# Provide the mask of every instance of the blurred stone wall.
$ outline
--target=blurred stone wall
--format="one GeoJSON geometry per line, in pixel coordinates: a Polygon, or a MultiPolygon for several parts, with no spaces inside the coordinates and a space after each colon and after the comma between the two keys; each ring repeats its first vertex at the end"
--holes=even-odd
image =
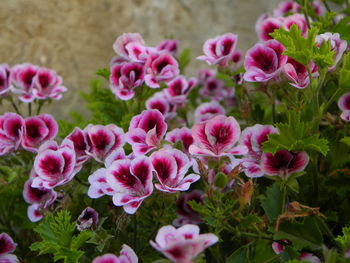
{"type": "MultiPolygon", "coordinates": [[[[64,82],[69,89],[62,101],[53,103],[46,110],[60,118],[64,117],[66,113],[72,110],[83,112],[82,101],[78,95],[78,91],[87,91],[89,82],[98,68],[106,67],[114,54],[112,45],[117,36],[125,32],[141,32],[147,44],[153,45],[167,36],[171,35],[180,40],[182,47],[191,48],[193,58],[201,54],[203,44],[206,39],[227,32],[232,32],[239,35],[239,48],[246,50],[255,43],[256,39],[254,28],[255,23],[260,14],[273,9],[280,0],[0,0],[0,63],[7,63],[11,65],[24,62],[28,62],[53,68],[63,76],[64,82]]],[[[205,63],[193,61],[190,65],[190,72],[195,72],[194,68],[207,67],[205,63]]],[[[7,106],[2,106],[0,114],[6,110],[7,106]]]]}

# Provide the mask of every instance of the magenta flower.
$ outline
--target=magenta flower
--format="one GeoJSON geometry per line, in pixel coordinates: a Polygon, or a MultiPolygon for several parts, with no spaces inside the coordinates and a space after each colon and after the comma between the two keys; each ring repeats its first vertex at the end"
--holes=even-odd
{"type": "Polygon", "coordinates": [[[194,143],[189,148],[189,152],[194,155],[201,155],[214,157],[218,157],[226,155],[236,155],[245,154],[247,150],[246,146],[242,145],[234,147],[238,141],[241,134],[240,126],[234,117],[227,117],[222,115],[218,115],[209,120],[204,122],[196,123],[192,128],[192,135],[194,139],[194,143]]]}
{"type": "Polygon", "coordinates": [[[141,35],[137,33],[125,33],[123,34],[117,38],[113,45],[113,48],[116,53],[121,57],[128,60],[129,58],[129,53],[127,49],[126,48],[127,45],[131,43],[135,43],[143,45],[144,43],[144,41],[141,35]]]}
{"type": "Polygon", "coordinates": [[[155,148],[158,147],[165,134],[167,129],[167,125],[161,112],[157,110],[145,110],[140,114],[133,117],[130,123],[129,129],[126,135],[126,139],[128,143],[132,145],[132,148],[135,155],[145,154],[155,148]]]}
{"type": "Polygon", "coordinates": [[[35,98],[33,93],[33,89],[34,79],[37,73],[39,68],[37,66],[27,63],[22,63],[24,64],[19,64],[12,67],[10,75],[11,90],[15,93],[19,94],[20,95],[19,99],[24,102],[32,102],[35,98]]]}
{"type": "Polygon", "coordinates": [[[342,114],[339,116],[345,121],[350,122],[350,92],[344,94],[339,98],[338,103],[338,107],[342,110],[342,114]]]}
{"type": "Polygon", "coordinates": [[[204,44],[203,48],[204,56],[200,56],[196,59],[202,60],[206,62],[210,65],[218,65],[222,67],[228,66],[232,59],[236,50],[237,43],[238,39],[238,36],[231,33],[227,33],[222,35],[221,35],[211,39],[208,39],[204,44]]]}
{"type": "Polygon", "coordinates": [[[171,102],[170,98],[166,95],[164,91],[161,91],[156,93],[146,101],[146,109],[149,110],[156,110],[160,111],[163,116],[164,116],[165,120],[169,120],[175,117],[176,115],[176,105],[171,102]]]}
{"type": "Polygon", "coordinates": [[[62,79],[55,71],[45,68],[39,68],[34,78],[33,79],[33,94],[36,99],[42,99],[40,100],[51,98],[57,100],[58,100],[62,98],[62,93],[66,92],[67,88],[63,86],[62,85],[62,79]]]}
{"type": "Polygon", "coordinates": [[[181,142],[182,146],[182,151],[187,154],[190,152],[188,152],[190,145],[192,145],[194,142],[194,138],[193,140],[192,132],[189,128],[185,127],[181,128],[176,128],[166,134],[166,140],[173,143],[181,142]]]}
{"type": "Polygon", "coordinates": [[[131,160],[126,159],[122,160],[118,160],[114,162],[107,168],[106,175],[107,182],[114,191],[113,200],[114,205],[119,206],[123,206],[124,211],[129,214],[134,214],[137,210],[145,198],[147,198],[153,192],[152,175],[152,165],[148,157],[141,156],[131,160]]]}
{"type": "Polygon", "coordinates": [[[8,65],[6,64],[0,64],[0,96],[4,96],[7,95],[10,90],[10,70],[8,65]]]}
{"type": "Polygon", "coordinates": [[[316,36],[316,41],[318,46],[322,46],[321,45],[324,41],[326,42],[330,41],[331,50],[336,52],[335,53],[334,60],[334,64],[328,68],[330,69],[328,70],[333,70],[342,57],[348,46],[347,41],[345,40],[340,39],[340,35],[337,33],[331,34],[333,33],[327,32],[323,34],[321,34],[316,36]]]}
{"type": "Polygon", "coordinates": [[[82,211],[77,220],[79,224],[77,224],[77,228],[80,232],[81,231],[85,230],[91,227],[96,227],[99,221],[99,216],[97,211],[90,207],[88,207],[82,211]]]}
{"type": "Polygon", "coordinates": [[[273,39],[271,35],[269,34],[275,32],[273,31],[280,28],[283,24],[283,18],[279,17],[267,17],[267,18],[260,21],[259,22],[256,26],[258,35],[260,40],[265,41],[267,41],[273,39]]]}
{"type": "Polygon", "coordinates": [[[154,53],[150,54],[147,60],[145,65],[146,69],[145,82],[150,88],[159,88],[161,82],[168,82],[174,79],[179,73],[179,67],[178,63],[175,58],[166,52],[161,52],[159,53],[154,53]]]}
{"type": "Polygon", "coordinates": [[[63,140],[62,145],[63,145],[69,141],[73,143],[76,156],[76,165],[79,166],[83,165],[90,157],[86,152],[89,150],[89,146],[87,142],[86,133],[86,131],[81,130],[81,129],[77,127],[63,140]]]}
{"type": "Polygon", "coordinates": [[[138,258],[133,249],[128,246],[124,244],[122,247],[122,249],[120,252],[120,256],[118,257],[113,254],[105,254],[96,258],[91,262],[94,263],[138,263],[138,258]]]}
{"type": "Polygon", "coordinates": [[[110,87],[113,92],[119,99],[126,100],[130,100],[135,94],[134,89],[142,85],[144,81],[145,72],[142,64],[131,62],[123,62],[125,63],[115,64],[111,65],[110,83],[110,87]]]}
{"type": "Polygon", "coordinates": [[[261,168],[263,172],[267,175],[272,176],[279,176],[283,178],[287,178],[290,175],[294,173],[303,171],[309,163],[309,158],[306,152],[293,152],[285,150],[278,150],[274,155],[270,153],[263,153],[261,161],[261,168]]]}
{"type": "Polygon", "coordinates": [[[73,178],[77,171],[75,169],[76,162],[76,158],[73,143],[60,146],[58,146],[56,142],[52,141],[48,141],[39,148],[38,153],[34,161],[34,170],[37,177],[34,177],[32,184],[32,187],[36,188],[43,187],[49,189],[51,189],[57,186],[62,185],[68,182],[73,178]]]}
{"type": "Polygon", "coordinates": [[[3,263],[18,263],[19,261],[17,257],[11,253],[16,249],[17,245],[9,235],[5,233],[1,233],[0,236],[0,262],[3,263]]]}
{"type": "Polygon", "coordinates": [[[286,0],[288,1],[281,2],[274,11],[274,16],[283,16],[287,14],[288,13],[295,13],[299,12],[301,8],[299,4],[296,1],[292,0],[286,0]]]}
{"type": "Polygon", "coordinates": [[[211,77],[215,77],[216,73],[214,70],[208,69],[202,69],[198,71],[198,82],[201,84],[203,84],[207,79],[211,77]]]}
{"type": "Polygon", "coordinates": [[[58,126],[55,120],[52,115],[46,114],[42,114],[40,115],[26,118],[24,121],[24,128],[22,144],[23,148],[29,151],[33,152],[37,152],[37,148],[45,142],[53,139],[56,137],[58,130],[58,126]]]}
{"type": "Polygon", "coordinates": [[[170,225],[161,227],[158,232],[156,237],[155,242],[151,241],[150,242],[152,246],[166,256],[167,258],[176,263],[191,263],[193,259],[197,257],[202,251],[208,247],[213,245],[218,241],[218,237],[215,235],[210,233],[206,234],[199,234],[200,230],[198,226],[189,224],[188,224],[176,229],[170,225]]]}
{"type": "Polygon", "coordinates": [[[185,103],[187,99],[187,95],[188,95],[192,88],[196,83],[195,81],[188,82],[185,77],[181,76],[178,76],[173,80],[168,83],[168,87],[164,91],[165,95],[169,98],[169,100],[172,104],[181,105],[185,103]]]}
{"type": "Polygon", "coordinates": [[[206,103],[202,103],[201,105],[199,105],[195,111],[195,120],[196,122],[200,122],[209,120],[215,116],[220,115],[225,115],[226,113],[224,108],[218,102],[214,101],[206,103]]]}
{"type": "Polygon", "coordinates": [[[321,263],[321,260],[316,256],[311,253],[305,252],[301,252],[299,258],[298,256],[298,261],[307,261],[311,263],[321,263]]]}
{"type": "Polygon", "coordinates": [[[24,126],[24,122],[23,118],[19,115],[14,113],[8,112],[0,116],[0,156],[7,154],[13,151],[18,149],[21,144],[22,139],[23,135],[24,126]]]}
{"type": "Polygon", "coordinates": [[[200,95],[206,98],[213,100],[220,101],[224,100],[227,96],[228,94],[223,81],[214,77],[210,77],[204,82],[203,87],[199,90],[200,95]]]}
{"type": "Polygon", "coordinates": [[[84,130],[86,134],[86,139],[88,147],[87,146],[86,154],[90,156],[99,162],[104,162],[105,158],[111,153],[115,150],[122,147],[125,143],[125,135],[123,130],[114,124],[110,124],[105,126],[101,125],[95,125],[89,124],[84,130]]]}
{"type": "Polygon", "coordinates": [[[200,176],[196,174],[190,174],[185,176],[189,169],[192,165],[192,163],[186,154],[176,149],[166,149],[164,148],[153,153],[150,157],[156,177],[157,177],[159,184],[155,184],[155,187],[159,190],[163,192],[173,193],[177,191],[187,191],[191,184],[199,180],[200,176]]]}
{"type": "Polygon", "coordinates": [[[291,26],[295,24],[301,32],[301,34],[305,37],[307,36],[308,26],[304,15],[297,13],[284,18],[283,23],[284,28],[287,30],[288,30],[292,27],[291,26]]]}
{"type": "Polygon", "coordinates": [[[172,56],[176,56],[178,52],[179,40],[171,39],[167,40],[164,40],[159,43],[156,48],[157,48],[158,51],[165,51],[169,52],[172,56]]]}
{"type": "Polygon", "coordinates": [[[192,209],[188,203],[190,201],[194,201],[198,203],[203,204],[203,193],[198,190],[194,190],[186,194],[185,192],[180,195],[176,202],[176,206],[177,208],[176,212],[177,216],[173,223],[176,226],[181,226],[187,224],[198,224],[203,222],[199,214],[192,209]]]}
{"type": "Polygon", "coordinates": [[[282,54],[285,49],[278,41],[274,40],[269,40],[268,42],[262,43],[257,44],[247,51],[244,65],[246,70],[244,76],[244,80],[250,82],[265,82],[271,79],[278,77],[281,70],[285,64],[287,60],[287,56],[282,54]]]}
{"type": "MultiPolygon", "coordinates": [[[[288,58],[287,62],[284,66],[283,69],[286,76],[291,81],[289,84],[299,89],[303,89],[305,88],[309,85],[310,81],[309,75],[308,72],[307,67],[303,65],[291,58],[288,58]]],[[[309,67],[313,78],[314,78],[318,77],[318,69],[317,65],[312,62],[314,61],[310,61],[309,67]]]]}

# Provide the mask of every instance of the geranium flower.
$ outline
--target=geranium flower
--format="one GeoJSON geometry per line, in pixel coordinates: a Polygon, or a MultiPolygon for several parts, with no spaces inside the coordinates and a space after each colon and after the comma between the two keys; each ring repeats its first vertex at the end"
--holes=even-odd
{"type": "Polygon", "coordinates": [[[226,67],[231,62],[234,55],[238,40],[238,36],[231,33],[227,33],[222,35],[216,36],[215,38],[209,39],[205,42],[203,48],[204,56],[199,56],[197,59],[205,61],[210,65],[216,64],[222,67],[226,67]]]}
{"type": "Polygon", "coordinates": [[[129,214],[134,214],[145,198],[147,198],[153,192],[152,175],[152,166],[150,160],[146,157],[141,156],[131,160],[126,159],[122,160],[118,160],[112,163],[106,170],[106,178],[109,185],[115,192],[113,195],[113,203],[117,206],[123,206],[124,211],[129,214]]]}
{"type": "Polygon", "coordinates": [[[24,126],[24,122],[23,118],[19,115],[15,113],[8,112],[0,116],[0,156],[7,154],[13,151],[18,149],[21,144],[24,126]]]}
{"type": "Polygon", "coordinates": [[[187,99],[187,95],[188,95],[191,89],[196,83],[196,82],[192,80],[188,82],[184,76],[178,76],[173,80],[168,83],[168,88],[164,89],[165,96],[166,95],[169,99],[169,101],[173,104],[177,105],[181,105],[185,103],[187,99]]]}
{"type": "Polygon", "coordinates": [[[176,56],[178,52],[179,42],[179,40],[171,39],[167,39],[169,40],[164,40],[159,43],[156,47],[157,50],[160,51],[165,51],[169,52],[172,56],[176,56]]]}
{"type": "Polygon", "coordinates": [[[26,118],[24,121],[24,128],[22,144],[23,148],[29,151],[33,152],[37,152],[37,148],[45,142],[54,139],[56,136],[58,131],[58,127],[57,123],[54,118],[54,117],[48,114],[42,114],[40,115],[26,118]]]}
{"type": "Polygon", "coordinates": [[[123,34],[117,38],[113,45],[113,48],[116,53],[121,57],[128,60],[129,58],[129,53],[126,47],[129,43],[137,43],[143,45],[144,43],[144,41],[141,35],[137,33],[125,33],[123,34]]]}
{"type": "Polygon", "coordinates": [[[8,65],[6,64],[0,64],[0,96],[4,96],[7,95],[10,90],[10,69],[8,65]]]}
{"type": "Polygon", "coordinates": [[[213,77],[216,75],[215,71],[211,69],[200,69],[198,72],[198,80],[199,84],[203,84],[208,78],[213,77]]]}
{"type": "Polygon", "coordinates": [[[150,157],[156,177],[157,177],[159,184],[155,184],[155,187],[162,192],[166,192],[173,193],[177,191],[187,191],[191,184],[199,180],[200,176],[196,174],[190,174],[185,176],[192,164],[188,156],[179,150],[175,149],[166,149],[164,148],[153,153],[150,157]]]}
{"type": "Polygon", "coordinates": [[[94,263],[138,263],[138,258],[134,251],[128,246],[124,244],[122,247],[122,249],[120,252],[120,256],[118,257],[113,254],[105,254],[102,256],[97,257],[91,262],[94,263]]]}
{"type": "Polygon", "coordinates": [[[350,92],[344,94],[339,98],[338,103],[338,107],[342,110],[342,114],[339,116],[345,121],[350,122],[350,92]]]}
{"type": "Polygon", "coordinates": [[[265,82],[271,79],[278,77],[281,70],[285,64],[287,60],[287,56],[282,54],[285,49],[278,41],[274,40],[270,40],[263,43],[259,43],[254,46],[250,49],[247,52],[244,64],[246,71],[243,77],[245,81],[252,82],[265,82]]]}
{"type": "Polygon", "coordinates": [[[197,107],[194,114],[195,116],[195,120],[196,122],[200,122],[209,120],[215,116],[220,115],[225,115],[226,113],[224,108],[221,104],[216,101],[210,101],[212,102],[203,103],[197,107]]]}
{"type": "Polygon", "coordinates": [[[160,142],[163,138],[165,134],[167,129],[167,125],[161,112],[157,110],[145,110],[140,114],[133,117],[130,123],[129,129],[126,135],[127,142],[132,145],[132,148],[135,155],[145,154],[155,148],[158,147],[160,142]]]}
{"type": "Polygon", "coordinates": [[[307,37],[308,28],[306,20],[304,15],[297,13],[292,15],[291,15],[284,18],[283,23],[284,28],[287,30],[288,30],[292,27],[291,26],[295,24],[301,32],[301,34],[305,37],[307,37]]]}
{"type": "MultiPolygon", "coordinates": [[[[284,66],[283,69],[286,76],[291,81],[289,84],[299,89],[303,89],[307,87],[309,85],[310,81],[309,75],[308,72],[307,67],[303,65],[291,58],[288,58],[287,62],[284,66]]],[[[313,61],[310,61],[309,67],[313,78],[319,77],[318,76],[318,68],[316,64],[315,65],[313,61]]]]}
{"type": "Polygon", "coordinates": [[[5,233],[1,233],[0,236],[0,262],[3,263],[18,263],[19,261],[17,257],[11,253],[16,249],[17,245],[9,235],[5,233]]]}
{"type": "Polygon", "coordinates": [[[261,168],[264,173],[270,176],[279,176],[283,178],[287,178],[290,175],[294,173],[303,171],[309,162],[309,158],[306,152],[293,152],[285,150],[278,150],[274,155],[270,153],[263,153],[261,161],[261,168]]]}
{"type": "Polygon", "coordinates": [[[194,139],[194,143],[189,148],[189,152],[194,155],[202,155],[214,157],[218,157],[226,155],[234,155],[245,154],[247,150],[246,146],[243,145],[234,147],[238,141],[241,134],[240,126],[234,117],[228,117],[221,115],[214,117],[208,121],[197,123],[192,127],[192,135],[194,139]]]}
{"type": "Polygon", "coordinates": [[[79,166],[83,165],[90,157],[86,152],[88,152],[89,148],[86,137],[86,131],[79,129],[81,128],[76,127],[63,141],[62,144],[63,145],[69,141],[73,143],[76,156],[76,165],[79,166]]]}
{"type": "Polygon", "coordinates": [[[201,96],[212,100],[221,101],[226,98],[228,94],[223,81],[214,77],[208,77],[210,78],[206,79],[202,87],[199,92],[201,96]]]}
{"type": "Polygon", "coordinates": [[[269,34],[275,32],[273,31],[280,28],[283,24],[283,18],[279,17],[267,17],[267,18],[262,20],[257,23],[256,27],[259,39],[262,41],[267,41],[273,39],[271,35],[269,34]]]}
{"type": "Polygon", "coordinates": [[[156,93],[146,101],[146,109],[149,110],[156,110],[160,111],[163,116],[164,116],[165,120],[169,120],[175,117],[176,115],[176,105],[171,102],[170,98],[166,95],[164,91],[161,91],[156,93]]]}
{"type": "Polygon", "coordinates": [[[152,246],[166,256],[167,258],[176,263],[189,263],[201,253],[205,249],[210,246],[214,244],[218,241],[218,237],[215,235],[210,233],[208,234],[199,234],[200,230],[199,227],[195,225],[188,224],[176,229],[170,225],[161,227],[158,232],[156,237],[155,242],[151,241],[150,242],[152,246]]]}
{"type": "Polygon", "coordinates": [[[26,103],[32,102],[35,98],[33,92],[33,87],[34,79],[36,75],[39,68],[37,66],[27,63],[22,63],[24,64],[19,64],[12,67],[10,75],[11,90],[15,93],[20,94],[19,99],[24,102],[28,102],[26,103]]]}
{"type": "Polygon", "coordinates": [[[52,141],[47,141],[38,149],[38,153],[34,161],[34,170],[37,177],[33,178],[32,187],[38,188],[42,187],[50,189],[68,182],[73,178],[77,171],[75,169],[76,162],[76,158],[73,143],[67,143],[64,145],[58,146],[56,142],[52,141]]]}
{"type": "Polygon", "coordinates": [[[105,126],[101,125],[95,125],[89,124],[84,130],[86,133],[86,140],[88,145],[88,149],[86,150],[86,154],[90,156],[99,162],[104,162],[105,158],[112,152],[117,149],[123,147],[125,140],[124,130],[113,124],[110,124],[105,126]]]}
{"type": "Polygon", "coordinates": [[[173,143],[181,142],[182,146],[182,151],[187,154],[190,152],[188,152],[190,145],[192,145],[194,141],[192,134],[192,132],[189,128],[185,127],[182,127],[184,128],[176,128],[166,134],[166,140],[173,143]]]}
{"type": "Polygon", "coordinates": [[[80,231],[86,230],[92,226],[95,227],[97,226],[99,220],[99,216],[97,211],[90,207],[88,207],[82,211],[77,220],[79,224],[77,224],[77,229],[80,231]]]}
{"type": "Polygon", "coordinates": [[[194,201],[198,203],[203,204],[203,193],[198,190],[194,190],[188,193],[183,192],[179,197],[176,202],[176,206],[177,208],[176,212],[177,216],[173,223],[176,226],[181,226],[187,224],[198,224],[203,222],[199,214],[192,209],[188,203],[190,201],[194,201]]]}

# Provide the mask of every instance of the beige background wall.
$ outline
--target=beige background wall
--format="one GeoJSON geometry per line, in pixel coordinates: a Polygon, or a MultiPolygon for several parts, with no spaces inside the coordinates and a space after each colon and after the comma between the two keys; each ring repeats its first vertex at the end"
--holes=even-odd
{"type": "MultiPolygon", "coordinates": [[[[116,37],[124,32],[140,32],[148,45],[153,45],[167,36],[172,35],[181,41],[181,46],[191,48],[193,58],[201,54],[202,44],[207,38],[227,32],[239,33],[239,47],[246,51],[256,40],[254,25],[259,15],[274,8],[280,0],[0,0],[0,63],[7,63],[11,65],[16,63],[29,62],[53,68],[63,76],[65,85],[70,89],[62,101],[53,103],[47,110],[61,118],[69,111],[73,109],[81,112],[81,100],[75,91],[88,90],[88,84],[97,68],[106,67],[113,54],[112,45],[116,37]]],[[[195,68],[207,66],[202,62],[192,62],[189,70],[193,72],[195,68]]],[[[2,106],[1,113],[5,111],[7,107],[2,106]]]]}

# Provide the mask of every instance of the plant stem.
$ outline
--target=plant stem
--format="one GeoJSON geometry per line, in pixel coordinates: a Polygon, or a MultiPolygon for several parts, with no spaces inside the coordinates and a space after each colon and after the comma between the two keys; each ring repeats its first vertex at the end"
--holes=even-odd
{"type": "Polygon", "coordinates": [[[44,101],[40,100],[38,104],[38,106],[37,110],[36,115],[39,115],[42,107],[44,105],[44,101]]]}
{"type": "Polygon", "coordinates": [[[308,12],[307,1],[303,1],[303,6],[302,10],[303,8],[303,12],[307,25],[308,29],[312,28],[311,27],[311,25],[309,19],[308,12]]]}
{"type": "Polygon", "coordinates": [[[32,103],[28,103],[28,115],[31,116],[32,112],[32,103]]]}
{"type": "Polygon", "coordinates": [[[239,235],[242,236],[254,238],[260,239],[273,240],[273,237],[262,233],[257,233],[259,234],[247,232],[239,232],[239,235]]]}
{"type": "Polygon", "coordinates": [[[287,188],[286,184],[283,183],[282,186],[282,202],[281,213],[284,213],[286,204],[287,194],[287,188]]]}
{"type": "Polygon", "coordinates": [[[16,112],[17,114],[21,115],[21,114],[17,106],[14,102],[12,97],[9,97],[9,100],[12,106],[16,112]]]}

